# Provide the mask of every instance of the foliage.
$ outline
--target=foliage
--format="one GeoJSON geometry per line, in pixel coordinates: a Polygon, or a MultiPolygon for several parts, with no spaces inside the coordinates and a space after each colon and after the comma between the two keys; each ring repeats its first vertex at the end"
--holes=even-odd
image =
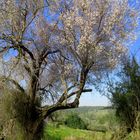
{"type": "Polygon", "coordinates": [[[111,92],[112,92],[112,102],[116,109],[116,114],[126,126],[128,130],[128,132],[131,132],[133,130],[139,129],[140,121],[140,116],[139,118],[140,112],[140,107],[139,109],[140,103],[140,67],[139,65],[134,58],[133,59],[126,64],[125,64],[123,69],[120,75],[121,79],[121,80],[111,92]]]}
{"type": "Polygon", "coordinates": [[[0,137],[3,138],[9,139],[7,140],[13,139],[17,140],[19,136],[22,140],[23,130],[19,122],[19,119],[21,122],[21,118],[23,120],[23,124],[25,120],[24,119],[23,119],[25,115],[24,116],[20,116],[23,115],[23,114],[20,109],[23,109],[24,111],[24,106],[18,106],[21,105],[21,104],[22,103],[18,104],[18,101],[21,99],[17,100],[16,101],[17,97],[20,97],[22,99],[24,98],[21,96],[17,96],[16,94],[22,94],[20,93],[16,93],[15,91],[11,91],[10,94],[8,90],[5,90],[3,94],[2,96],[1,94],[0,100],[1,112],[0,117],[1,123],[0,121],[1,125],[1,129],[2,128],[0,133],[0,137]],[[14,134],[14,129],[17,132],[15,133],[14,134]],[[17,105],[16,107],[14,106],[17,105]],[[17,108],[19,109],[16,109],[17,108]]]}
{"type": "Polygon", "coordinates": [[[74,113],[76,114],[73,114],[69,115],[65,121],[65,125],[69,126],[67,127],[76,128],[83,129],[87,129],[85,122],[77,115],[79,114],[74,113]]]}
{"type": "MultiPolygon", "coordinates": [[[[28,126],[37,120],[39,114],[36,111],[35,113],[35,109],[31,109],[35,106],[31,106],[27,95],[21,92],[13,90],[7,90],[5,89],[3,93],[0,98],[1,98],[0,102],[1,110],[1,114],[0,116],[2,129],[1,133],[2,137],[3,137],[9,140],[12,139],[18,140],[20,137],[20,140],[22,140],[27,139],[26,132],[28,128],[28,126]]],[[[41,138],[42,132],[41,134],[43,127],[43,122],[41,127],[40,125],[40,129],[38,133],[39,134],[41,138]]],[[[36,103],[39,107],[39,103],[38,101],[36,103]]]]}

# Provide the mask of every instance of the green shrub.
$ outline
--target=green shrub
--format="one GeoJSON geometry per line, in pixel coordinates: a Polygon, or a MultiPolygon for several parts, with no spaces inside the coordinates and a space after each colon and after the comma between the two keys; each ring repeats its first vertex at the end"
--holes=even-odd
{"type": "Polygon", "coordinates": [[[65,121],[65,125],[69,126],[68,127],[82,129],[87,129],[85,122],[77,115],[79,114],[74,113],[76,114],[73,114],[69,115],[65,121]]]}
{"type": "Polygon", "coordinates": [[[140,66],[136,61],[134,58],[132,60],[124,65],[123,70],[119,73],[120,79],[121,77],[120,82],[117,83],[115,87],[111,92],[112,92],[112,102],[114,106],[116,109],[116,114],[120,119],[122,123],[124,123],[127,128],[127,130],[129,133],[134,130],[136,130],[140,128],[140,90],[140,66]]]}
{"type": "MultiPolygon", "coordinates": [[[[22,140],[26,138],[27,136],[27,129],[31,129],[30,128],[29,126],[33,124],[37,119],[38,115],[39,115],[35,108],[35,105],[31,105],[30,100],[30,99],[27,94],[25,94],[15,90],[5,90],[1,96],[0,99],[0,127],[1,125],[0,132],[0,140],[2,136],[9,140],[22,140]]],[[[42,135],[43,135],[41,130],[43,129],[43,121],[39,126],[37,138],[38,137],[42,137],[42,135]]],[[[37,100],[35,104],[39,106],[39,101],[37,100]]]]}

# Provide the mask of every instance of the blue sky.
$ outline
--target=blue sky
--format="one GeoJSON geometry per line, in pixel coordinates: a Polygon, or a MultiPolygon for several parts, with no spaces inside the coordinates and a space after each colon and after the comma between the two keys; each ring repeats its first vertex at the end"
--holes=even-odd
{"type": "MultiPolygon", "coordinates": [[[[107,97],[103,96],[99,93],[96,91],[94,89],[92,93],[83,93],[83,94],[80,100],[80,106],[106,106],[110,105],[110,103],[107,97]]],[[[136,41],[135,41],[130,45],[129,50],[130,55],[135,55],[139,63],[140,63],[140,34],[138,34],[137,37],[136,41]]]]}
{"type": "Polygon", "coordinates": [[[91,93],[83,93],[83,94],[80,100],[80,106],[109,106],[110,104],[110,103],[107,97],[104,96],[100,94],[96,91],[95,91],[91,93]]]}

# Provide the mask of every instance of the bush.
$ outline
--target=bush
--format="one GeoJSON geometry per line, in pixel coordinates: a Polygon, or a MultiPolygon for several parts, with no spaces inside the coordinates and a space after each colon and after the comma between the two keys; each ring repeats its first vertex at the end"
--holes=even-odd
{"type": "MultiPolygon", "coordinates": [[[[3,91],[3,93],[0,97],[0,128],[0,140],[1,138],[2,137],[8,139],[17,140],[21,140],[26,138],[27,136],[27,130],[28,128],[31,129],[27,126],[29,126],[36,121],[39,114],[38,113],[36,110],[34,105],[31,106],[30,99],[27,94],[25,94],[15,90],[10,89],[12,90],[6,89],[8,90],[3,91]]],[[[37,138],[38,136],[40,137],[43,135],[41,130],[43,129],[43,121],[39,128],[38,133],[36,136],[37,138]]],[[[36,107],[38,105],[39,107],[39,102],[37,99],[36,103],[36,107]]]]}
{"type": "Polygon", "coordinates": [[[77,115],[79,114],[74,113],[76,114],[73,114],[69,115],[65,121],[65,125],[69,126],[68,127],[82,129],[87,129],[85,122],[77,115]]]}
{"type": "Polygon", "coordinates": [[[115,87],[112,91],[112,102],[116,109],[116,114],[120,119],[126,126],[127,127],[127,131],[130,132],[133,130],[139,129],[140,127],[140,67],[134,58],[133,60],[124,65],[124,67],[120,75],[121,76],[121,80],[120,81],[115,87]]]}

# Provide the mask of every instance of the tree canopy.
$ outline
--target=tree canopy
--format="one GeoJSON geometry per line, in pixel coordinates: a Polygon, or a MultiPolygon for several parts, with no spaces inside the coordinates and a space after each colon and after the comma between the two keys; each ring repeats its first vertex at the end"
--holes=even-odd
{"type": "Polygon", "coordinates": [[[9,55],[9,51],[17,54],[8,61],[6,63],[2,56],[1,60],[5,66],[2,67],[6,73],[1,73],[2,77],[9,81],[21,90],[29,95],[34,103],[35,98],[40,96],[48,98],[49,104],[55,104],[59,101],[61,103],[68,98],[76,94],[75,102],[79,100],[81,93],[88,90],[84,89],[86,85],[88,78],[99,75],[105,71],[114,68],[122,55],[126,52],[125,42],[133,38],[132,34],[137,23],[137,11],[132,7],[131,7],[127,1],[111,1],[107,0],[103,1],[89,0],[83,0],[79,1],[75,0],[71,1],[54,1],[49,3],[42,0],[43,1],[21,1],[10,0],[6,1],[1,1],[1,12],[0,19],[1,26],[0,30],[1,56],[6,54],[9,55]],[[20,80],[26,80],[26,89],[24,89],[19,85],[20,80]]]}

